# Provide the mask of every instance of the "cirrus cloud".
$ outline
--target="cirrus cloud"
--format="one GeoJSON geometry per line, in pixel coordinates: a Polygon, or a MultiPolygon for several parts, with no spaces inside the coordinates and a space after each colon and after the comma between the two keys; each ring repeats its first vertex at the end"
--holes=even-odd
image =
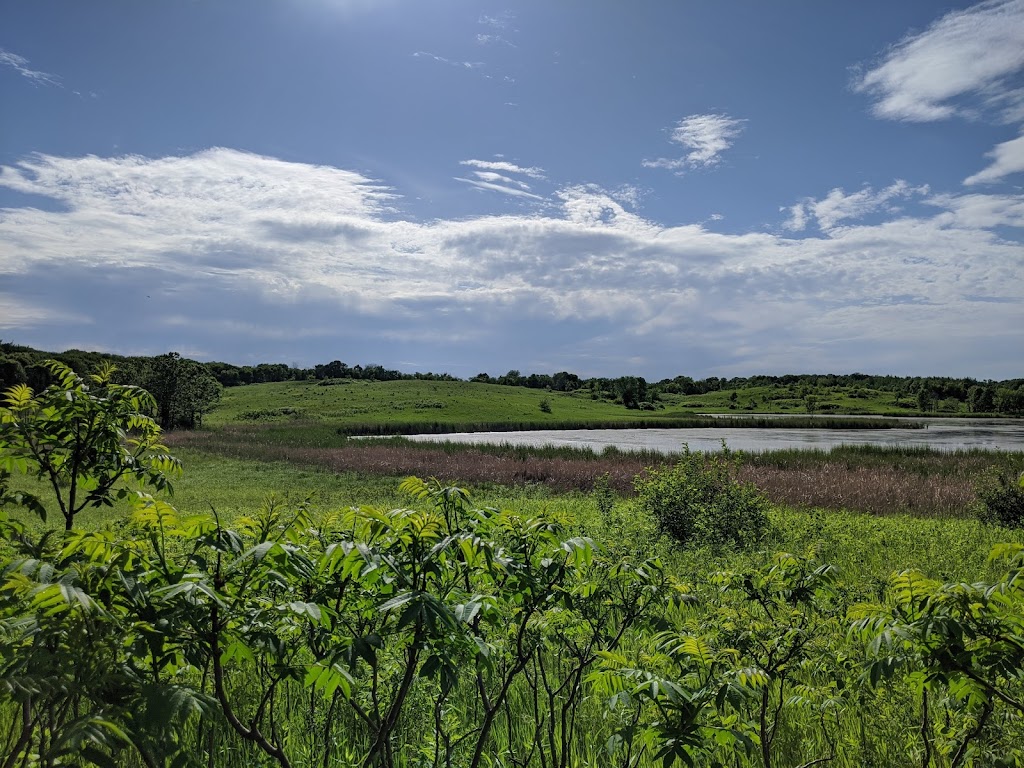
{"type": "Polygon", "coordinates": [[[60,77],[43,71],[32,69],[29,65],[29,61],[24,57],[4,49],[0,48],[0,65],[9,67],[23,77],[38,85],[48,85],[61,87],[60,77]]]}
{"type": "MultiPolygon", "coordinates": [[[[395,191],[357,173],[218,148],[182,157],[63,157],[37,154],[0,170],[0,186],[60,201],[64,209],[49,212],[26,206],[0,209],[0,306],[20,306],[14,331],[28,343],[72,337],[64,317],[83,318],[73,338],[108,348],[201,348],[217,359],[270,359],[276,353],[306,363],[342,354],[353,361],[452,360],[451,371],[465,376],[487,368],[568,369],[587,375],[618,375],[630,369],[655,378],[684,372],[792,370],[793,359],[814,370],[886,370],[1009,377],[1015,364],[1001,351],[1022,345],[1024,294],[1020,244],[1000,237],[999,228],[1024,224],[1022,196],[937,196],[900,181],[882,191],[832,195],[805,207],[805,215],[830,226],[825,236],[794,239],[763,232],[720,234],[696,224],[666,227],[627,210],[611,193],[591,184],[564,186],[542,212],[421,222],[404,219],[395,191]],[[933,211],[867,225],[851,223],[866,210],[885,211],[892,201],[910,195],[920,197],[933,211]]],[[[483,173],[507,172],[466,162],[483,173]]]]}

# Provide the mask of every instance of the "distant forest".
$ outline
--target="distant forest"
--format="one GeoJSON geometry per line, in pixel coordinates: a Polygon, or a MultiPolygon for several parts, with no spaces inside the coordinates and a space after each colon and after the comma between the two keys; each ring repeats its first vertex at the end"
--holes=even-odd
{"type": "MultiPolygon", "coordinates": [[[[51,382],[42,361],[56,358],[81,374],[90,373],[105,363],[113,363],[118,369],[118,382],[143,386],[154,394],[164,411],[159,418],[165,427],[201,425],[202,415],[216,403],[220,388],[272,382],[348,379],[371,381],[417,380],[461,381],[448,373],[405,373],[376,364],[350,365],[338,360],[305,368],[276,363],[241,366],[223,362],[197,362],[173,353],[151,357],[133,357],[73,349],[56,353],[0,341],[0,391],[21,382],[39,391],[51,382]]],[[[477,374],[468,381],[562,392],[586,391],[613,397],[628,407],[643,408],[660,399],[662,395],[688,396],[761,387],[787,387],[811,391],[821,388],[849,388],[853,390],[886,392],[923,406],[920,410],[929,410],[928,404],[961,402],[969,413],[1024,414],[1024,378],[999,381],[949,377],[907,377],[858,373],[844,374],[798,374],[696,379],[683,375],[652,382],[636,376],[582,378],[571,372],[521,374],[517,369],[501,375],[477,374]]]]}

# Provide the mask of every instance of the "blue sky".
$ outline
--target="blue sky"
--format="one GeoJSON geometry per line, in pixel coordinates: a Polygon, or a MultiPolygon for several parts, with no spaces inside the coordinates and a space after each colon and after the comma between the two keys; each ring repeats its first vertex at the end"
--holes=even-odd
{"type": "Polygon", "coordinates": [[[324,0],[92,3],[51,1],[0,5],[0,338],[49,349],[76,347],[144,355],[176,350],[199,359],[307,364],[335,359],[468,376],[509,370],[662,377],[801,372],[864,372],[1004,378],[1024,376],[1024,2],[696,2],[324,0]]]}

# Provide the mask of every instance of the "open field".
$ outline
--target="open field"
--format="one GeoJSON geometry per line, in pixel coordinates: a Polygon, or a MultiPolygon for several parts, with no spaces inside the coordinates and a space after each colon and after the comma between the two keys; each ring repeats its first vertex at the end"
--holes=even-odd
{"type": "MultiPolygon", "coordinates": [[[[769,413],[798,414],[807,412],[802,388],[795,385],[749,386],[738,390],[726,389],[698,395],[664,395],[665,401],[675,407],[711,413],[769,413]]],[[[924,415],[917,408],[912,397],[904,395],[897,400],[894,393],[860,387],[822,387],[809,390],[817,399],[816,409],[820,413],[871,415],[924,415]]],[[[928,412],[933,415],[969,415],[956,410],[940,414],[928,412]]]]}
{"type": "MultiPolygon", "coordinates": [[[[329,425],[344,432],[367,434],[557,428],[659,426],[725,426],[718,420],[703,418],[698,413],[727,413],[738,417],[730,426],[766,427],[774,423],[757,417],[772,414],[807,415],[804,408],[783,409],[784,401],[770,401],[767,387],[742,393],[758,392],[753,399],[761,405],[748,410],[749,399],[738,400],[741,407],[730,409],[729,390],[702,396],[664,395],[651,410],[629,409],[611,400],[595,397],[585,390],[568,393],[482,383],[410,380],[379,382],[344,379],[331,379],[322,381],[266,383],[228,388],[205,422],[208,427],[247,424],[274,424],[283,428],[290,425],[305,430],[329,425]]],[[[841,419],[843,413],[907,415],[906,411],[880,406],[865,410],[847,397],[849,407],[834,409],[828,416],[790,423],[794,426],[855,429],[868,427],[861,419],[841,419]]],[[[893,426],[892,422],[878,421],[871,428],[893,426]]],[[[787,390],[775,391],[780,398],[787,390]]]]}
{"type": "MultiPolygon", "coordinates": [[[[523,514],[544,513],[605,545],[628,548],[632,555],[661,554],[678,564],[680,573],[694,574],[725,567],[733,556],[744,562],[750,554],[719,554],[710,562],[704,553],[677,550],[657,535],[652,521],[633,505],[630,472],[652,465],[630,455],[545,457],[520,451],[502,455],[498,446],[489,452],[466,450],[427,450],[392,438],[325,461],[320,453],[254,452],[248,457],[232,456],[220,446],[176,445],[173,452],[182,460],[184,470],[168,500],[184,515],[203,515],[215,510],[226,524],[252,513],[273,498],[292,506],[308,501],[317,514],[352,506],[401,507],[412,501],[397,490],[402,479],[412,473],[467,487],[477,506],[507,508],[523,514]],[[598,512],[592,482],[605,471],[623,491],[614,495],[617,522],[611,525],[598,512]],[[477,462],[492,474],[477,474],[477,462]],[[626,541],[621,538],[622,527],[630,531],[626,541]],[[403,452],[410,465],[402,465],[403,452]]],[[[1005,540],[1024,540],[1022,533],[982,525],[962,509],[928,510],[922,502],[903,514],[894,506],[874,515],[835,503],[838,493],[822,489],[823,504],[776,505],[771,513],[772,533],[762,550],[820,548],[858,580],[884,578],[894,570],[916,566],[937,577],[952,574],[974,578],[989,572],[985,557],[992,543],[1005,540]]],[[[849,483],[875,485],[886,477],[855,456],[829,461],[823,455],[817,463],[803,462],[790,475],[778,466],[743,464],[740,477],[757,484],[768,479],[766,492],[831,479],[854,498],[849,483]]],[[[940,471],[922,475],[904,471],[897,487],[886,489],[873,498],[899,498],[902,486],[922,499],[932,487],[948,494],[970,494],[948,461],[940,471]]],[[[87,509],[76,521],[85,530],[119,529],[129,515],[130,505],[120,501],[110,508],[87,509]]],[[[45,486],[25,477],[15,477],[15,486],[35,491],[52,507],[52,495],[45,486]]],[[[25,512],[11,511],[34,530],[57,526],[59,518],[44,526],[25,512]]],[[[989,465],[982,455],[965,455],[956,462],[961,468],[989,465]]],[[[796,493],[813,500],[815,493],[805,487],[796,493]]]]}

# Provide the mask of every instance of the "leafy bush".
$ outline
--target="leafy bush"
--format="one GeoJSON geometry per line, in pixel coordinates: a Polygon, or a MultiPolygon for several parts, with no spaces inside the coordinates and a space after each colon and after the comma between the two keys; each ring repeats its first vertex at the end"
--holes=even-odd
{"type": "Polygon", "coordinates": [[[275,419],[282,417],[289,417],[293,419],[301,418],[303,414],[300,409],[292,407],[281,407],[272,409],[260,409],[245,411],[238,415],[236,419],[242,421],[263,421],[275,419]]]}
{"type": "Polygon", "coordinates": [[[1003,471],[990,473],[979,482],[976,489],[977,497],[975,512],[982,521],[1011,528],[1024,528],[1024,473],[1017,478],[1003,471]]]}
{"type": "Polygon", "coordinates": [[[687,448],[677,463],[669,469],[649,468],[634,481],[638,504],[656,519],[660,530],[681,544],[693,543],[718,548],[725,546],[746,547],[758,542],[767,531],[769,502],[755,487],[735,480],[732,471],[737,463],[729,452],[714,456],[692,453],[687,448]]]}

